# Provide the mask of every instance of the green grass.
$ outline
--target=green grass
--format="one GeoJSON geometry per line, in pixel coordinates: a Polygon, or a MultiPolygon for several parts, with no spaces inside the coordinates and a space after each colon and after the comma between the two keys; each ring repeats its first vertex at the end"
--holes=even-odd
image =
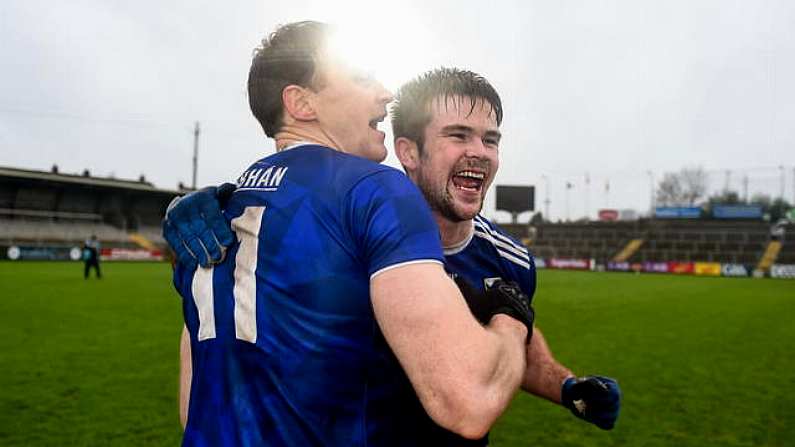
{"type": "Polygon", "coordinates": [[[177,400],[178,347],[181,328],[181,309],[178,297],[171,289],[169,265],[161,263],[131,264],[103,263],[104,279],[82,279],[82,263],[17,263],[3,262],[0,266],[0,419],[0,446],[32,446],[179,445],[180,437],[177,400]]]}
{"type": "Polygon", "coordinates": [[[518,397],[494,429],[494,446],[520,445],[569,446],[795,446],[795,366],[795,281],[612,273],[542,271],[536,296],[537,320],[558,360],[580,374],[600,374],[618,378],[624,394],[621,416],[615,429],[608,433],[579,421],[562,409],[527,395],[518,397]]]}
{"type": "MultiPolygon", "coordinates": [[[[795,281],[711,278],[681,276],[541,271],[536,301],[537,319],[558,359],[578,373],[602,374],[618,378],[625,393],[620,421],[612,432],[604,432],[571,416],[568,411],[531,396],[520,395],[492,432],[492,446],[790,446],[795,438],[795,281]]],[[[81,264],[1,262],[0,267],[0,446],[108,446],[178,445],[180,436],[176,404],[178,340],[182,322],[179,301],[170,284],[170,266],[162,264],[103,263],[105,279],[83,281],[81,264]]]]}

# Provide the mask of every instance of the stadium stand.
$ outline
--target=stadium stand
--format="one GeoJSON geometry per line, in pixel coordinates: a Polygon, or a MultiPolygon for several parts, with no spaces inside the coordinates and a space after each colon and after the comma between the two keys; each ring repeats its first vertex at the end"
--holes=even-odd
{"type": "Polygon", "coordinates": [[[95,234],[103,243],[124,244],[129,241],[128,233],[101,222],[85,222],[62,220],[36,220],[13,218],[0,218],[0,242],[11,245],[23,243],[27,244],[40,245],[52,242],[60,242],[76,244],[82,243],[88,236],[95,234]]]}
{"type": "Polygon", "coordinates": [[[641,236],[647,241],[630,260],[638,262],[655,261],[696,261],[750,264],[756,264],[764,252],[770,238],[769,233],[770,224],[762,221],[730,222],[707,220],[685,221],[649,220],[646,225],[646,230],[641,236]]]}
{"type": "MultiPolygon", "coordinates": [[[[602,260],[611,259],[625,247],[640,231],[638,221],[632,222],[604,222],[543,224],[536,227],[535,239],[530,242],[531,249],[536,257],[545,258],[592,258],[602,260]]],[[[526,226],[518,225],[504,225],[505,229],[520,240],[525,238],[527,233],[526,226]]]]}
{"type": "Polygon", "coordinates": [[[160,222],[167,206],[173,197],[186,191],[158,189],[143,178],[136,181],[89,176],[87,171],[82,175],[58,173],[56,168],[49,172],[0,167],[0,246],[22,245],[35,247],[70,246],[80,245],[94,233],[105,247],[131,248],[140,247],[149,249],[166,247],[160,232],[160,222]]]}
{"type": "MultiPolygon", "coordinates": [[[[515,238],[527,240],[527,234],[534,234],[535,238],[527,243],[537,258],[574,258],[593,259],[601,263],[609,260],[628,261],[633,263],[679,261],[684,262],[712,262],[757,265],[767,250],[771,239],[771,223],[762,221],[675,220],[654,219],[624,222],[546,223],[537,226],[534,231],[528,232],[526,225],[503,225],[515,238]]],[[[795,225],[789,224],[780,250],[772,260],[778,263],[795,263],[795,225]]]]}
{"type": "Polygon", "coordinates": [[[613,261],[618,262],[624,262],[630,259],[640,248],[643,244],[645,240],[638,238],[631,240],[620,252],[613,257],[613,261]]]}
{"type": "Polygon", "coordinates": [[[791,223],[785,227],[785,234],[780,251],[777,258],[776,262],[783,264],[795,264],[795,223],[791,223]]]}
{"type": "Polygon", "coordinates": [[[768,245],[758,263],[756,269],[759,270],[768,270],[775,262],[778,258],[783,244],[779,241],[771,241],[768,245]]]}

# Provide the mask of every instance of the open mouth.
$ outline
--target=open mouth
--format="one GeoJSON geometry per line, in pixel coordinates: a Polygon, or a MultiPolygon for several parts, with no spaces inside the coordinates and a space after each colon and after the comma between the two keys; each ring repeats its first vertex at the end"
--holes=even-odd
{"type": "Polygon", "coordinates": [[[481,191],[485,180],[485,173],[469,170],[463,170],[455,173],[452,179],[453,184],[459,189],[470,192],[477,192],[481,191]]]}

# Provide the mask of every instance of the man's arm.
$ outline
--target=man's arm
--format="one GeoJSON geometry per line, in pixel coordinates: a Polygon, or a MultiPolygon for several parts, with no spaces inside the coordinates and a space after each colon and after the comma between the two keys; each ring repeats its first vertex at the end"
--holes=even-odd
{"type": "Polygon", "coordinates": [[[620,409],[621,391],[617,382],[609,377],[593,376],[578,378],[569,370],[555,360],[541,332],[535,327],[533,337],[527,351],[527,367],[521,388],[530,393],[566,407],[576,416],[606,430],[612,429],[618,417],[620,409]]]}
{"type": "Polygon", "coordinates": [[[556,361],[551,352],[541,331],[535,326],[531,342],[527,347],[527,368],[521,387],[527,392],[546,399],[557,404],[561,404],[561,388],[566,378],[575,376],[569,369],[556,361]]]}
{"type": "Polygon", "coordinates": [[[475,439],[483,436],[510,402],[525,374],[525,344],[528,327],[508,315],[496,314],[485,328],[474,319],[457,287],[438,264],[421,263],[401,266],[377,274],[371,280],[371,297],[375,315],[385,337],[407,374],[425,410],[437,424],[463,436],[475,439]]]}
{"type": "Polygon", "coordinates": [[[192,375],[192,363],[190,339],[187,329],[184,325],[180,341],[180,362],[179,385],[179,411],[180,421],[184,431],[187,421],[192,375]]]}

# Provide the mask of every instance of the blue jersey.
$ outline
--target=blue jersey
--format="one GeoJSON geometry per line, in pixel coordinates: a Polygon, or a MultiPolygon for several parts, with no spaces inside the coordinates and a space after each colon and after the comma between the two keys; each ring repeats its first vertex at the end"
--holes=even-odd
{"type": "Polygon", "coordinates": [[[244,172],[225,211],[237,236],[224,262],[209,269],[175,269],[175,286],[183,298],[183,312],[191,341],[193,373],[187,426],[183,441],[184,446],[355,446],[418,445],[424,442],[411,428],[427,417],[410,383],[385,340],[374,317],[369,294],[370,278],[384,269],[408,262],[443,262],[438,229],[418,189],[398,170],[316,145],[301,145],[258,161],[244,172]]]}
{"type": "MultiPolygon", "coordinates": [[[[534,261],[527,248],[508,235],[505,231],[481,216],[476,216],[473,222],[473,230],[470,237],[457,246],[445,248],[445,269],[452,276],[461,276],[479,290],[484,290],[498,279],[516,282],[524,293],[532,298],[536,287],[536,274],[534,261]]],[[[488,437],[475,441],[467,440],[438,426],[430,419],[425,422],[434,428],[428,430],[429,445],[452,447],[465,446],[484,446],[488,444],[488,437]]]]}
{"type": "Polygon", "coordinates": [[[481,291],[487,288],[497,279],[516,282],[524,293],[532,298],[536,288],[536,272],[533,258],[526,247],[514,239],[499,227],[478,214],[473,221],[474,228],[470,239],[465,241],[459,246],[444,249],[446,270],[451,274],[462,276],[481,291]]]}

